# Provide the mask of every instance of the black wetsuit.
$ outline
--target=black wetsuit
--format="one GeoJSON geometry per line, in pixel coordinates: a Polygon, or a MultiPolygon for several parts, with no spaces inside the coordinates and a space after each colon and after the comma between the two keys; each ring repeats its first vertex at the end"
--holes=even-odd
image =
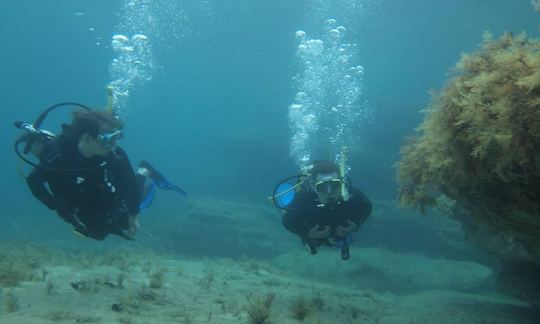
{"type": "Polygon", "coordinates": [[[56,211],[66,221],[72,224],[78,232],[95,239],[101,240],[111,233],[130,239],[124,232],[128,227],[128,220],[130,215],[138,214],[143,182],[135,174],[127,156],[122,149],[116,148],[114,152],[105,157],[83,158],[78,149],[78,140],[61,135],[51,143],[47,152],[40,160],[40,166],[47,168],[69,170],[67,171],[57,171],[35,168],[27,178],[27,183],[34,196],[49,208],[56,211]]]}
{"type": "Polygon", "coordinates": [[[325,226],[330,226],[330,237],[335,237],[338,226],[349,227],[348,221],[352,221],[359,228],[370,215],[372,208],[370,200],[358,189],[352,188],[350,191],[351,196],[349,200],[345,202],[328,204],[323,207],[316,207],[319,203],[316,193],[309,191],[302,191],[298,193],[285,214],[282,221],[286,229],[293,233],[298,235],[304,245],[309,245],[312,254],[316,254],[316,248],[324,244],[329,244],[328,239],[315,239],[309,238],[309,231],[318,224],[320,230],[324,230],[325,226]]]}

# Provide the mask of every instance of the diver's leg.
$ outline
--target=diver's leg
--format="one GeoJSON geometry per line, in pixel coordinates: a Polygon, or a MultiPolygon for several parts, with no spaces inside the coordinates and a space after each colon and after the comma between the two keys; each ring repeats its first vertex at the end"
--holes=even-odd
{"type": "Polygon", "coordinates": [[[315,241],[316,240],[308,239],[302,237],[300,238],[303,245],[310,254],[313,255],[317,254],[317,248],[318,246],[315,241]]]}
{"type": "Polygon", "coordinates": [[[342,260],[348,260],[350,257],[350,249],[348,244],[341,246],[341,256],[342,260]]]}
{"type": "Polygon", "coordinates": [[[142,171],[146,177],[152,178],[153,180],[157,182],[161,182],[165,180],[165,177],[159,172],[151,164],[144,160],[142,160],[139,164],[139,170],[143,170],[142,171]]]}
{"type": "Polygon", "coordinates": [[[141,168],[140,167],[135,175],[136,179],[136,183],[139,200],[141,202],[143,198],[145,193],[145,183],[149,173],[147,169],[141,168]]]}

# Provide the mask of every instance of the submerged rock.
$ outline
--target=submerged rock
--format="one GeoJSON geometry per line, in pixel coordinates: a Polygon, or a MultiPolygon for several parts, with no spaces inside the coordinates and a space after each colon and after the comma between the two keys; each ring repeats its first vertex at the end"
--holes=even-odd
{"type": "MultiPolygon", "coordinates": [[[[497,256],[506,267],[505,277],[509,279],[514,272],[514,283],[525,280],[524,284],[510,286],[540,286],[540,277],[521,277],[521,273],[540,270],[540,153],[540,40],[527,38],[524,34],[516,37],[508,33],[496,41],[489,34],[478,51],[463,55],[455,68],[455,75],[434,99],[419,130],[419,135],[402,149],[402,158],[399,164],[398,178],[401,185],[400,200],[403,205],[418,207],[423,211],[426,207],[444,205],[449,215],[461,222],[469,240],[497,256]]],[[[540,299],[540,289],[534,293],[516,294],[533,302],[540,299]]]]}

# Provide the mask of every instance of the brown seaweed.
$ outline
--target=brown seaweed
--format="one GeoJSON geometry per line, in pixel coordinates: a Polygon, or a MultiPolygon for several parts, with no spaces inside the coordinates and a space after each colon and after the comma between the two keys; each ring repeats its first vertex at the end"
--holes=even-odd
{"type": "Polygon", "coordinates": [[[529,255],[530,261],[540,262],[540,237],[534,234],[540,232],[540,41],[522,34],[515,36],[508,32],[498,39],[487,33],[483,42],[475,52],[463,54],[452,72],[452,76],[443,89],[434,95],[426,113],[424,121],[418,128],[415,137],[402,147],[397,176],[400,186],[400,204],[423,209],[436,204],[437,198],[443,195],[457,202],[468,214],[468,220],[478,225],[489,224],[491,230],[503,233],[509,238],[516,241],[529,255]]]}

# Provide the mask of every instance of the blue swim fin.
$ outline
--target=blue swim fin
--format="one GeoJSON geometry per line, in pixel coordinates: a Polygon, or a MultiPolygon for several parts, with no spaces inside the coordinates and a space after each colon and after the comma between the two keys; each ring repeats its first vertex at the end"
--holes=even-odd
{"type": "Polygon", "coordinates": [[[161,189],[168,190],[172,190],[180,193],[184,195],[188,195],[187,194],[183,189],[176,185],[170,182],[162,175],[151,165],[147,162],[143,160],[143,161],[140,162],[139,166],[143,168],[146,168],[150,173],[150,177],[157,186],[161,189]]]}
{"type": "Polygon", "coordinates": [[[154,183],[150,183],[152,184],[146,186],[142,201],[141,201],[139,205],[139,209],[142,210],[148,208],[152,203],[155,196],[156,189],[156,185],[154,183]]]}
{"type": "Polygon", "coordinates": [[[159,181],[154,180],[154,183],[161,189],[168,190],[172,190],[180,193],[184,195],[188,195],[187,194],[183,189],[178,186],[171,183],[168,180],[164,179],[159,181]]]}

